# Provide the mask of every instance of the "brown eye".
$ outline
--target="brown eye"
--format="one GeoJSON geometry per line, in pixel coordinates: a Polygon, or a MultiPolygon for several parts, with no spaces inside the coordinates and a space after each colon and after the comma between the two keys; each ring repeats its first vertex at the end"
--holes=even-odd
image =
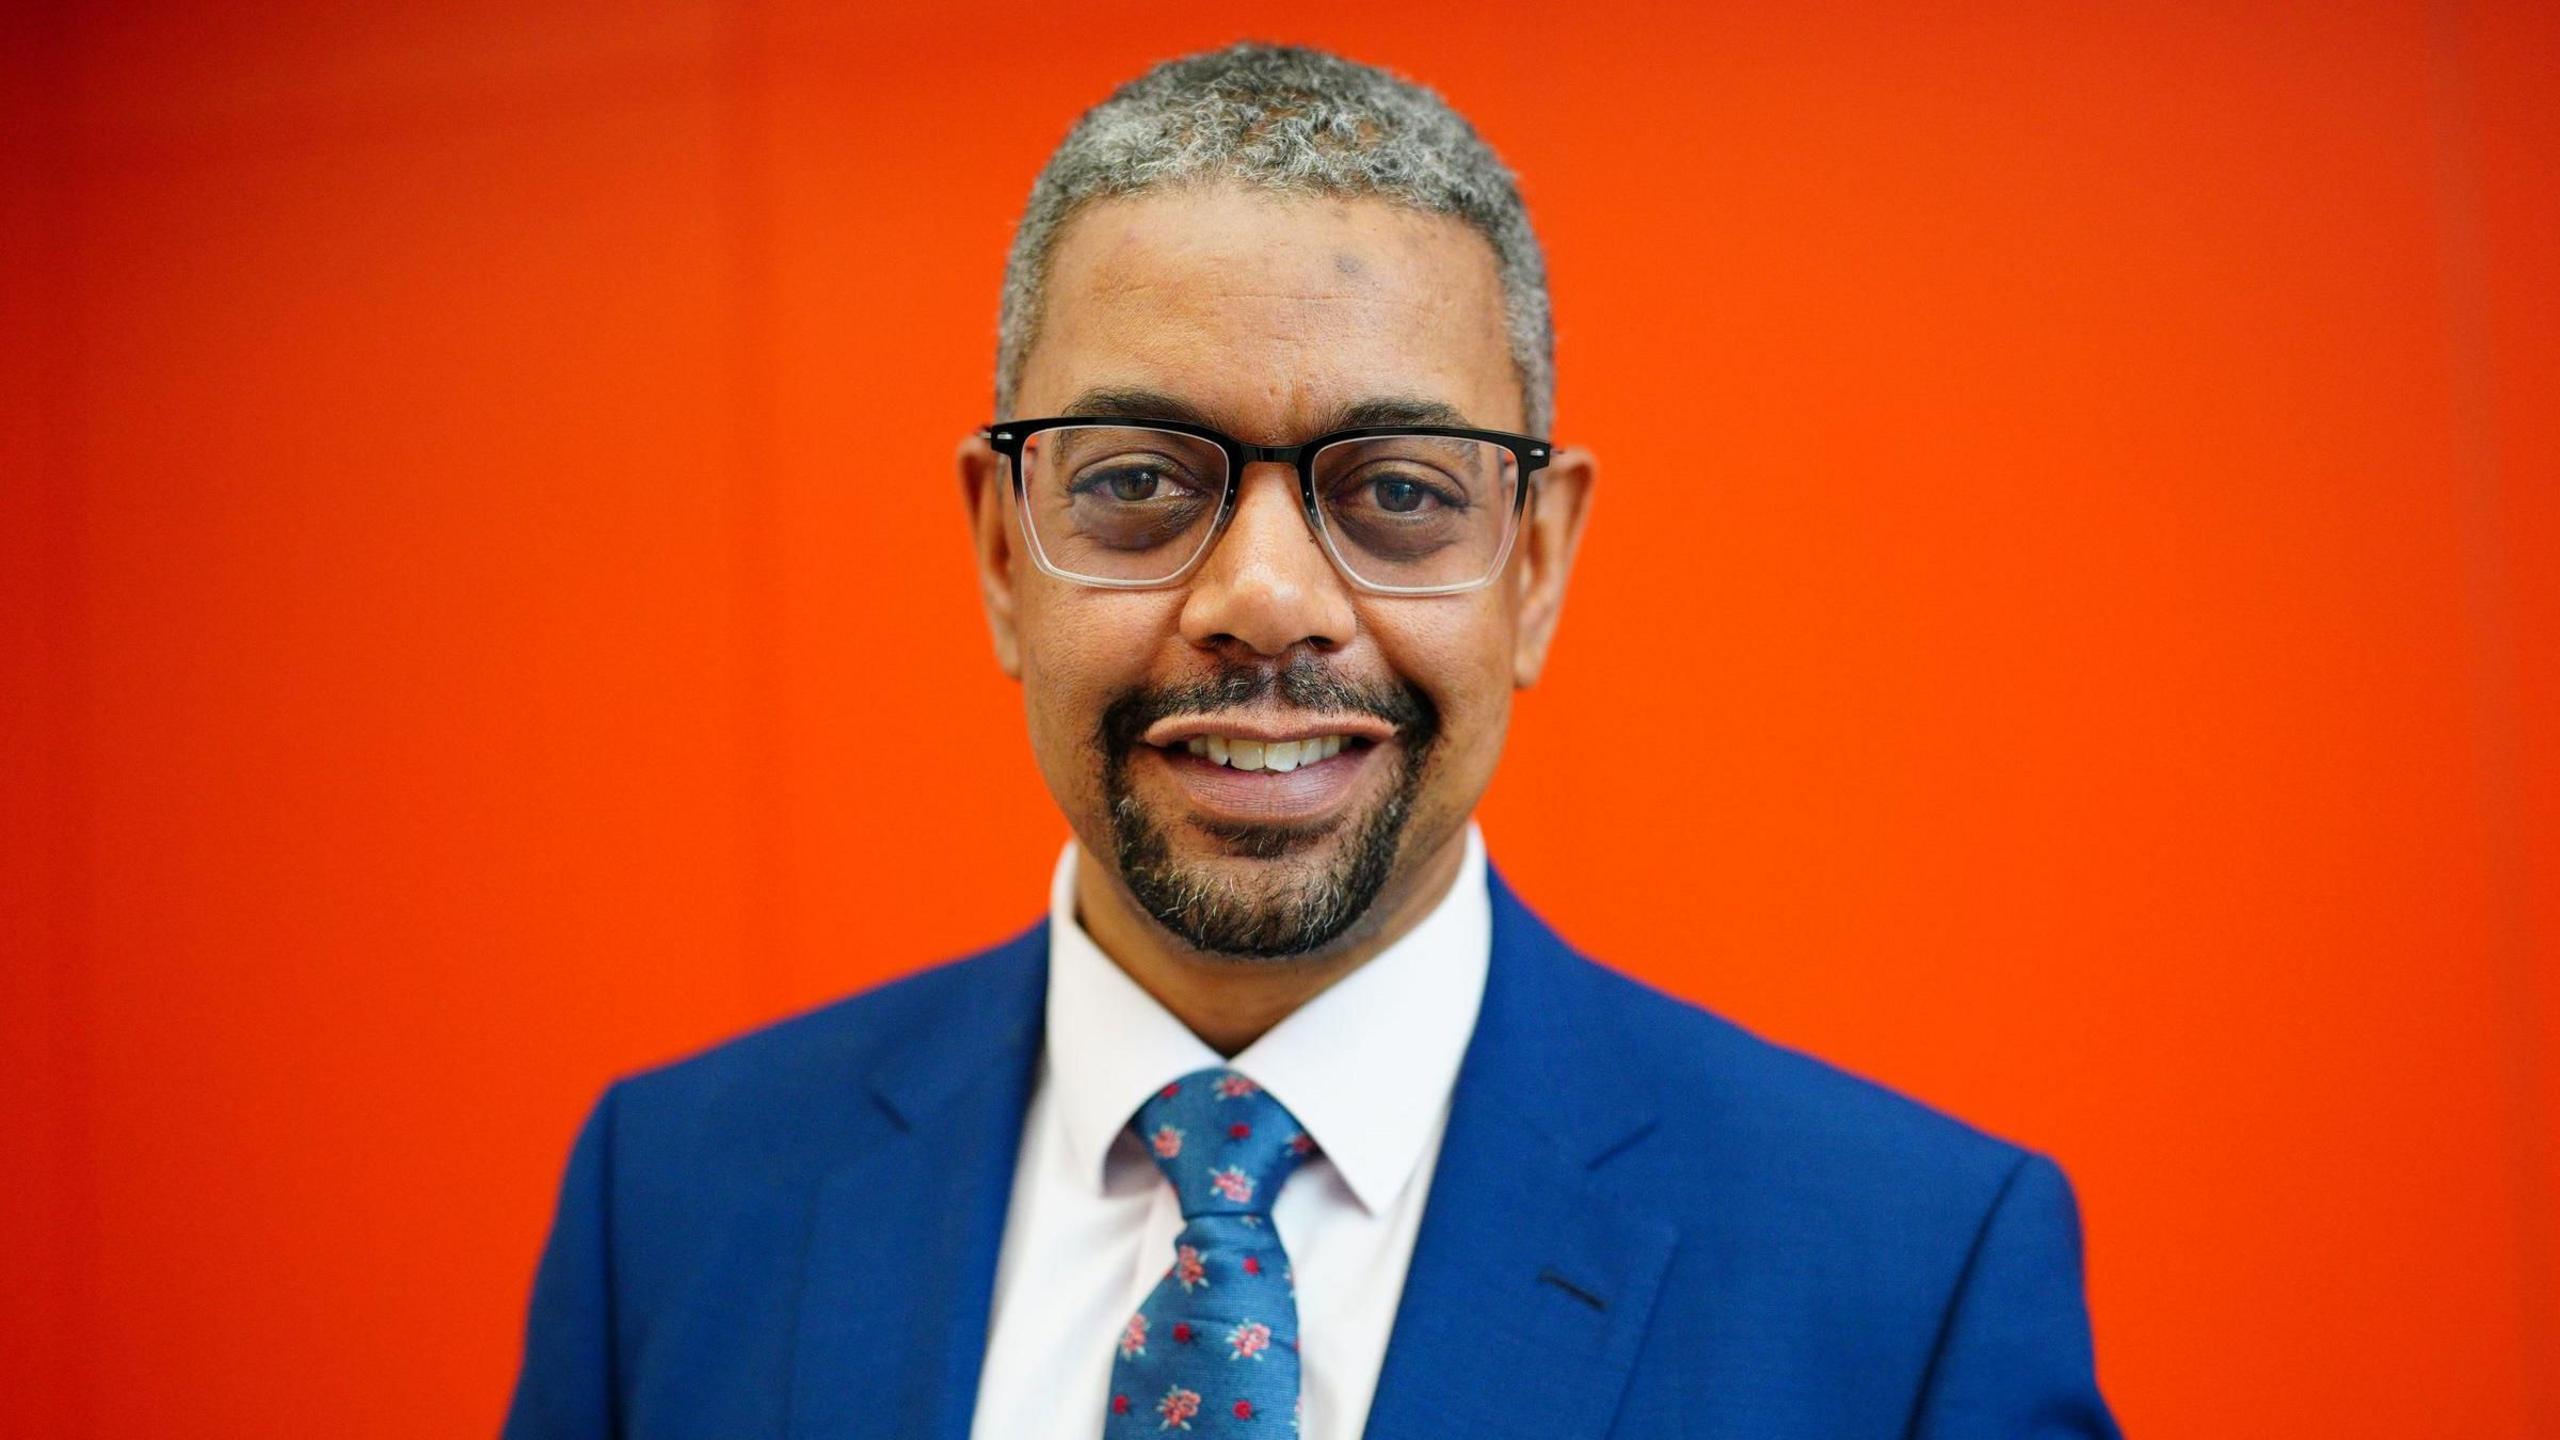
{"type": "Polygon", "coordinates": [[[1375,502],[1381,510],[1393,513],[1411,513],[1420,509],[1430,497],[1425,487],[1413,480],[1389,478],[1376,482],[1373,488],[1375,502]]]}
{"type": "Polygon", "coordinates": [[[1137,502],[1153,497],[1159,486],[1159,478],[1153,471],[1125,469],[1109,474],[1104,483],[1113,498],[1126,502],[1137,502]]]}

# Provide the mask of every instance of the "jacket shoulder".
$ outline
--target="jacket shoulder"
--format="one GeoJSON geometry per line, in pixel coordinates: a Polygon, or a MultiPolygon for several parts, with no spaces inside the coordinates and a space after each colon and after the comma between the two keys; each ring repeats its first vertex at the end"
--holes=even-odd
{"type": "Polygon", "coordinates": [[[1043,930],[1036,926],[1002,945],[921,970],[733,1037],[682,1058],[632,1074],[614,1084],[610,1097],[620,1153],[686,1162],[713,1152],[762,1151],[775,1159],[868,1129],[881,1116],[866,1086],[887,1065],[917,1046],[942,1046],[963,1061],[974,1044],[993,1049],[1017,1010],[1036,1015],[1044,974],[1043,930]]]}
{"type": "Polygon", "coordinates": [[[1638,1370],[1633,1411],[1680,1419],[1704,1393],[1739,1396],[1753,1433],[2114,1433],[2091,1379],[2076,1213],[2067,1184],[2052,1161],[1840,1067],[1775,1042],[1579,955],[1512,901],[1505,926],[1516,960],[1507,1005],[1514,1014],[1534,1002],[1556,1041],[1540,1081],[1564,1093],[1610,1147],[1589,1158],[1593,1185],[1617,1208],[1667,1223],[1675,1236],[1651,1323],[1675,1361],[1638,1370]]]}
{"type": "Polygon", "coordinates": [[[1870,1213],[1937,1212],[1950,1221],[1983,1214],[2031,1153],[1932,1106],[1827,1061],[1763,1037],[1728,1019],[1577,954],[1568,954],[1569,984],[1583,994],[1592,1013],[1608,1015],[1620,1075],[1647,1093],[1660,1120],[1642,1147],[1658,1168],[1685,1172],[1705,1169],[1798,1207],[1870,1213]]]}

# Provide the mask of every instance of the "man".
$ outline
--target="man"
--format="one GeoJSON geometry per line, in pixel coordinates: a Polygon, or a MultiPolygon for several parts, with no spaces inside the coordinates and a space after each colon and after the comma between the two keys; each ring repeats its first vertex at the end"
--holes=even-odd
{"type": "Polygon", "coordinates": [[[1464,121],[1424,89],[1314,51],[1242,46],[1161,66],[1082,118],[1035,184],[1005,279],[994,425],[962,444],[958,463],[997,660],[1022,684],[1033,750],[1071,831],[1044,922],[1014,941],[613,1086],[578,1140],[539,1277],[509,1434],[528,1437],[1512,1436],[1995,1436],[2114,1434],[2093,1379],[2071,1195],[2055,1166],[1607,972],[1574,954],[1489,872],[1470,814],[1493,773],[1514,691],[1535,682],[1554,632],[1594,481],[1592,456],[1548,444],[1552,351],[1541,258],[1510,175],[1464,121]]]}

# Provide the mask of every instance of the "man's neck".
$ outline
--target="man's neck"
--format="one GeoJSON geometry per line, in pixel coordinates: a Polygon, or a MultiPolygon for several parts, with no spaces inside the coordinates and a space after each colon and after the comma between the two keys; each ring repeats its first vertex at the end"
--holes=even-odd
{"type": "Polygon", "coordinates": [[[1312,998],[1409,934],[1448,895],[1465,857],[1467,833],[1462,825],[1400,887],[1391,881],[1365,918],[1338,944],[1307,956],[1267,960],[1208,954],[1189,947],[1141,909],[1105,867],[1080,843],[1077,849],[1075,891],[1077,919],[1100,950],[1205,1043],[1224,1056],[1234,1056],[1312,998]]]}

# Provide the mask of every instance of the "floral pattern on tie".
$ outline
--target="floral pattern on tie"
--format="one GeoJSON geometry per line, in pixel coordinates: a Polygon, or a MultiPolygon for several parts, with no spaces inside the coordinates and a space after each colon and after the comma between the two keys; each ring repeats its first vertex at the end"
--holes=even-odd
{"type": "Polygon", "coordinates": [[[1143,1104],[1129,1126],[1171,1184],[1185,1220],[1172,1263],[1139,1310],[1125,1321],[1117,1341],[1103,1437],[1109,1440],[1180,1433],[1206,1440],[1294,1432],[1302,1398],[1293,1269],[1268,1214],[1280,1186],[1317,1147],[1275,1097],[1243,1073],[1218,1066],[1181,1077],[1143,1104]]]}

